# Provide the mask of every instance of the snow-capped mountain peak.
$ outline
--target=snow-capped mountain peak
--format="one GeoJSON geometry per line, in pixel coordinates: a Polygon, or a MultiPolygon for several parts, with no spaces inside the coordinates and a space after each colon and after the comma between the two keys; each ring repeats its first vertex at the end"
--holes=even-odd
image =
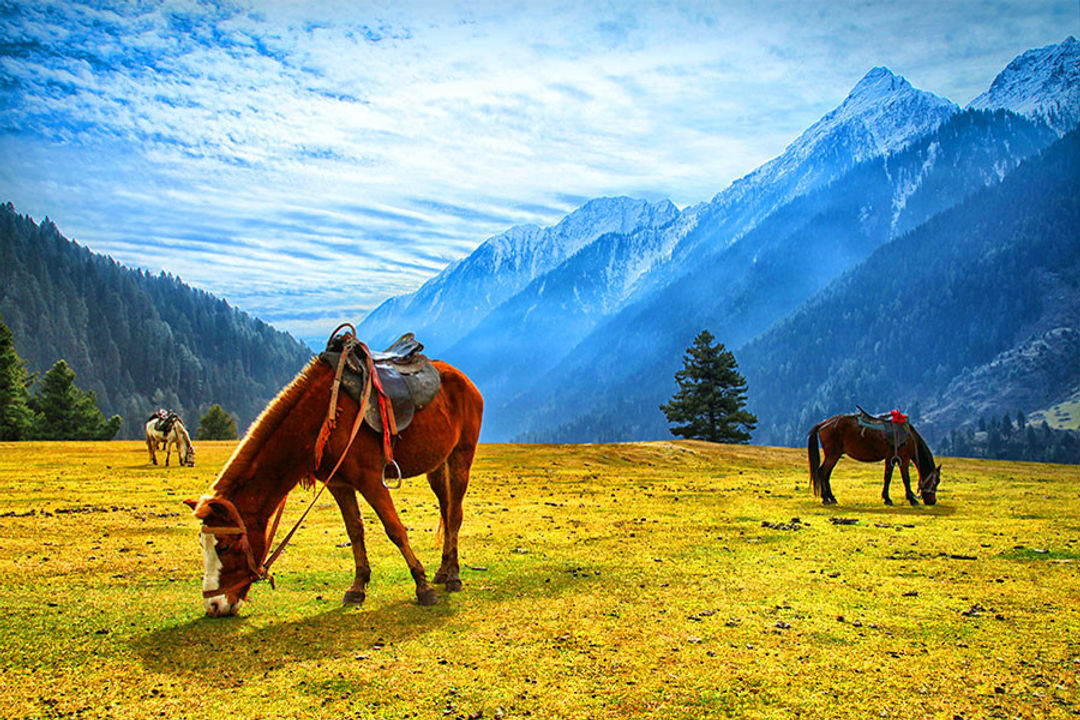
{"type": "Polygon", "coordinates": [[[464,261],[474,264],[480,263],[493,273],[511,267],[524,276],[518,282],[527,282],[549,270],[603,234],[614,232],[625,233],[639,228],[663,225],[678,216],[678,208],[668,199],[653,204],[643,200],[623,196],[597,198],[590,200],[551,227],[519,226],[488,239],[464,261]]]}
{"type": "Polygon", "coordinates": [[[969,104],[968,108],[989,110],[1004,109],[1046,121],[1060,136],[1080,124],[1080,44],[1074,36],[1070,36],[1061,43],[1027,51],[1012,61],[994,80],[987,91],[977,97],[969,104]]]}
{"type": "Polygon", "coordinates": [[[391,342],[403,326],[413,330],[433,347],[447,347],[468,332],[489,312],[535,279],[546,273],[600,237],[610,233],[626,234],[642,228],[661,228],[679,216],[679,209],[667,199],[655,203],[627,197],[604,197],[591,200],[552,226],[520,225],[489,238],[468,256],[453,263],[412,293],[383,303],[364,319],[357,331],[376,342],[391,342]]]}
{"type": "Polygon", "coordinates": [[[864,130],[872,141],[857,149],[860,160],[879,154],[900,150],[915,138],[931,130],[960,109],[955,103],[932,93],[916,89],[903,77],[895,74],[886,67],[878,66],[873,68],[856,84],[842,103],[812,126],[790,146],[788,150],[817,151],[822,144],[831,141],[837,134],[855,129],[864,130]]]}
{"type": "Polygon", "coordinates": [[[956,104],[932,93],[914,88],[906,79],[879,65],[871,69],[855,85],[841,104],[818,120],[785,148],[784,152],[732,184],[714,197],[706,211],[724,218],[721,231],[710,235],[690,234],[681,246],[682,253],[689,253],[701,246],[703,238],[710,243],[724,245],[736,242],[770,212],[797,197],[831,182],[855,165],[871,158],[899,151],[915,140],[934,130],[960,110],[956,104]]]}

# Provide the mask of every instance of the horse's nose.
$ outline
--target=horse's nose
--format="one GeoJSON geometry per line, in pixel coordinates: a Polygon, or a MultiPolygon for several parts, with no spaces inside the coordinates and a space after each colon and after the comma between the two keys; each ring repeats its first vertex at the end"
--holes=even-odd
{"type": "Polygon", "coordinates": [[[206,613],[211,617],[222,617],[232,614],[232,607],[224,597],[216,597],[207,599],[206,604],[206,613]]]}

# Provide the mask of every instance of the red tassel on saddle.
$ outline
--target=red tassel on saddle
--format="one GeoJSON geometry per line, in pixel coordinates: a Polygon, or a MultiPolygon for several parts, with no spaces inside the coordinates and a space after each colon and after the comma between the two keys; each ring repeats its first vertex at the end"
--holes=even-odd
{"type": "Polygon", "coordinates": [[[908,416],[902,413],[897,409],[893,409],[890,414],[891,421],[896,424],[905,424],[908,420],[908,416]]]}
{"type": "Polygon", "coordinates": [[[324,422],[315,443],[314,452],[314,464],[316,469],[320,467],[323,453],[332,433],[334,424],[331,418],[328,417],[324,422]]]}

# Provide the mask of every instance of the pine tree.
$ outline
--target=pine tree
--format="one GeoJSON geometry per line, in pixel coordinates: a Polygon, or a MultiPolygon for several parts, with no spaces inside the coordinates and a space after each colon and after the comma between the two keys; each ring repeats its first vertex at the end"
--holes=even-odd
{"type": "Polygon", "coordinates": [[[30,399],[29,388],[33,380],[27,371],[24,363],[18,355],[14,346],[13,333],[0,319],[0,441],[24,440],[31,437],[35,423],[34,414],[29,405],[30,399]]]}
{"type": "Polygon", "coordinates": [[[213,404],[201,418],[196,436],[197,440],[235,440],[238,435],[235,420],[218,404],[213,404]]]}
{"type": "Polygon", "coordinates": [[[671,428],[672,435],[715,442],[748,442],[757,423],[758,418],[744,409],[747,401],[747,386],[745,378],[738,372],[735,357],[722,343],[713,344],[715,337],[707,330],[703,330],[695,339],[683,358],[684,366],[674,377],[680,388],[668,403],[660,406],[669,424],[681,423],[671,428]]]}
{"type": "Polygon", "coordinates": [[[107,420],[97,405],[96,394],[92,391],[82,391],[74,384],[75,374],[64,360],[58,360],[43,377],[36,393],[30,402],[30,407],[42,416],[34,432],[35,438],[49,440],[109,440],[115,436],[121,426],[121,418],[117,415],[107,420]]]}

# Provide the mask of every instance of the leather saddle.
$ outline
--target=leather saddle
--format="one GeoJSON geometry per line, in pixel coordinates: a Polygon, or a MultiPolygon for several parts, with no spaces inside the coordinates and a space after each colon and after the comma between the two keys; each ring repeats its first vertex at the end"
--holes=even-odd
{"type": "Polygon", "coordinates": [[[894,436],[898,436],[901,440],[906,439],[908,433],[907,429],[908,425],[906,421],[902,423],[897,423],[892,420],[891,413],[886,413],[879,415],[873,415],[860,406],[856,405],[858,411],[855,415],[859,427],[871,429],[883,433],[891,439],[894,436]]]}
{"type": "Polygon", "coordinates": [[[155,431],[160,432],[165,435],[169,434],[174,424],[180,419],[177,413],[170,411],[168,412],[160,410],[147,420],[156,420],[154,427],[155,431]]]}
{"type": "MultiPolygon", "coordinates": [[[[432,401],[440,389],[441,379],[438,371],[422,353],[423,345],[410,333],[406,333],[383,352],[369,351],[379,380],[392,406],[396,427],[399,433],[410,424],[414,414],[432,401]]],[[[362,354],[367,348],[362,345],[354,345],[347,358],[340,386],[358,403],[368,380],[367,360],[362,354]]],[[[345,335],[336,335],[329,340],[326,350],[319,355],[321,360],[336,368],[345,342],[345,335]]],[[[373,395],[365,414],[365,423],[377,432],[382,433],[383,427],[379,406],[373,395]]]]}

